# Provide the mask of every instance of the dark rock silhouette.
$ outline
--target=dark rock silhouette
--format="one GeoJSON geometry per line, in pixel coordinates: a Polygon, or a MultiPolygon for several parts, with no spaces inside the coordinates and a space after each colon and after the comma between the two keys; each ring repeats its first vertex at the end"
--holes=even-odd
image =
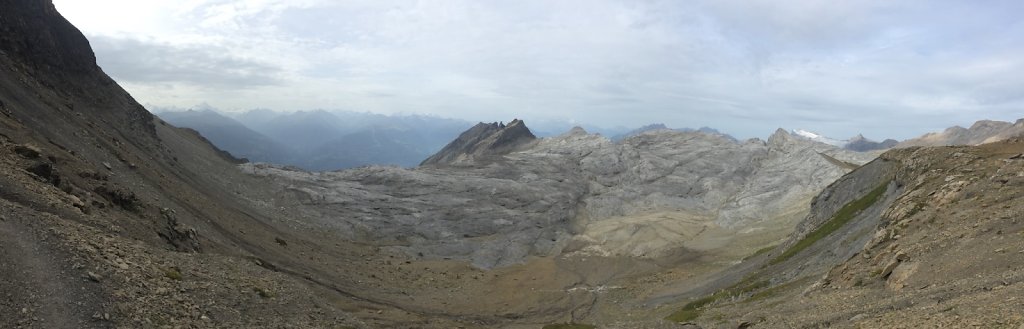
{"type": "Polygon", "coordinates": [[[423,161],[420,165],[436,165],[453,164],[469,160],[481,160],[510,153],[536,140],[536,138],[523,121],[515,119],[506,125],[498,122],[488,124],[484,123],[479,123],[463,133],[437,153],[423,161]]]}

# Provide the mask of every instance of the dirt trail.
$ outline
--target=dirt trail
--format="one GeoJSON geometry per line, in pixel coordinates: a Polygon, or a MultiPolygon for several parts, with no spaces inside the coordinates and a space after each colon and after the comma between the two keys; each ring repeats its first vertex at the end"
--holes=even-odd
{"type": "Polygon", "coordinates": [[[110,327],[109,323],[103,320],[102,301],[98,284],[90,281],[81,271],[73,269],[70,258],[56,246],[56,240],[33,225],[37,219],[22,208],[0,199],[0,277],[7,278],[0,281],[0,327],[7,328],[101,328],[110,327]]]}

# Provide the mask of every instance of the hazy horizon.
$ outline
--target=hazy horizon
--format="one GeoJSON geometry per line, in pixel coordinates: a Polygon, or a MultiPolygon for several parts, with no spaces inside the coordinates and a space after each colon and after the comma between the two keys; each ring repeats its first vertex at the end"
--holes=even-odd
{"type": "Polygon", "coordinates": [[[563,121],[602,127],[636,127],[659,122],[675,128],[711,127],[740,138],[765,138],[778,128],[811,130],[836,139],[861,134],[873,139],[906,139],[958,125],[966,127],[981,119],[1013,121],[1021,117],[1024,100],[1016,88],[1024,83],[1024,25],[1015,18],[1024,3],[1009,1],[982,3],[949,1],[923,2],[734,1],[521,1],[511,2],[203,0],[138,2],[119,0],[80,1],[56,0],[57,8],[89,38],[101,67],[141,102],[150,106],[187,108],[203,102],[228,112],[264,108],[280,111],[323,109],[386,114],[403,113],[488,122],[522,118],[528,122],[563,121]]]}

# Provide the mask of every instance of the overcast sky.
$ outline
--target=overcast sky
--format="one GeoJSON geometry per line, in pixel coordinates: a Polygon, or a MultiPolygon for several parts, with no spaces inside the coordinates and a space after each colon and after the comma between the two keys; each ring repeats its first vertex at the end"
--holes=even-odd
{"type": "Polygon", "coordinates": [[[777,128],[802,128],[845,139],[860,132],[871,138],[907,138],[954,125],[968,125],[979,119],[1015,120],[1024,116],[1024,1],[901,1],[761,0],[727,1],[547,0],[467,1],[361,0],[55,0],[57,8],[90,39],[102,67],[144,105],[188,107],[204,102],[226,111],[265,108],[284,110],[332,109],[386,113],[422,113],[480,121],[508,121],[513,118],[570,120],[604,126],[637,126],[658,121],[673,127],[710,126],[742,138],[768,136],[777,128]]]}

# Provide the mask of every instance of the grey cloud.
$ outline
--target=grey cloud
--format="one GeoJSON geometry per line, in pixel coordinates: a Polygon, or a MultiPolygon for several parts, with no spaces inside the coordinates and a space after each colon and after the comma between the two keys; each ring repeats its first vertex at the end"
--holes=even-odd
{"type": "Polygon", "coordinates": [[[242,88],[273,85],[279,85],[283,82],[280,76],[281,70],[269,65],[229,55],[226,49],[196,46],[177,46],[126,38],[116,38],[104,36],[90,36],[90,41],[97,55],[99,65],[109,74],[120,81],[135,83],[180,83],[199,87],[242,88]]]}
{"type": "MultiPolygon", "coordinates": [[[[710,126],[742,137],[765,137],[778,127],[804,128],[843,138],[860,133],[877,138],[905,138],[954,124],[967,125],[980,118],[1015,120],[1024,105],[1019,89],[1024,79],[1024,25],[1018,17],[1024,1],[965,2],[959,1],[698,0],[434,1],[351,0],[323,2],[319,5],[291,7],[229,20],[230,29],[189,30],[206,38],[229,40],[215,49],[171,46],[165,43],[94,37],[100,64],[117,78],[139,84],[175,82],[226,89],[260,87],[240,93],[227,92],[192,95],[174,106],[189,106],[199,98],[221,107],[240,109],[271,106],[281,110],[298,110],[336,105],[353,110],[379,112],[423,112],[478,121],[493,121],[510,116],[531,119],[566,118],[607,126],[663,122],[671,126],[710,126]],[[283,68],[227,54],[244,54],[257,51],[283,68]]],[[[150,87],[146,93],[173,92],[150,87]]],[[[163,95],[141,94],[144,101],[163,95]]]]}

